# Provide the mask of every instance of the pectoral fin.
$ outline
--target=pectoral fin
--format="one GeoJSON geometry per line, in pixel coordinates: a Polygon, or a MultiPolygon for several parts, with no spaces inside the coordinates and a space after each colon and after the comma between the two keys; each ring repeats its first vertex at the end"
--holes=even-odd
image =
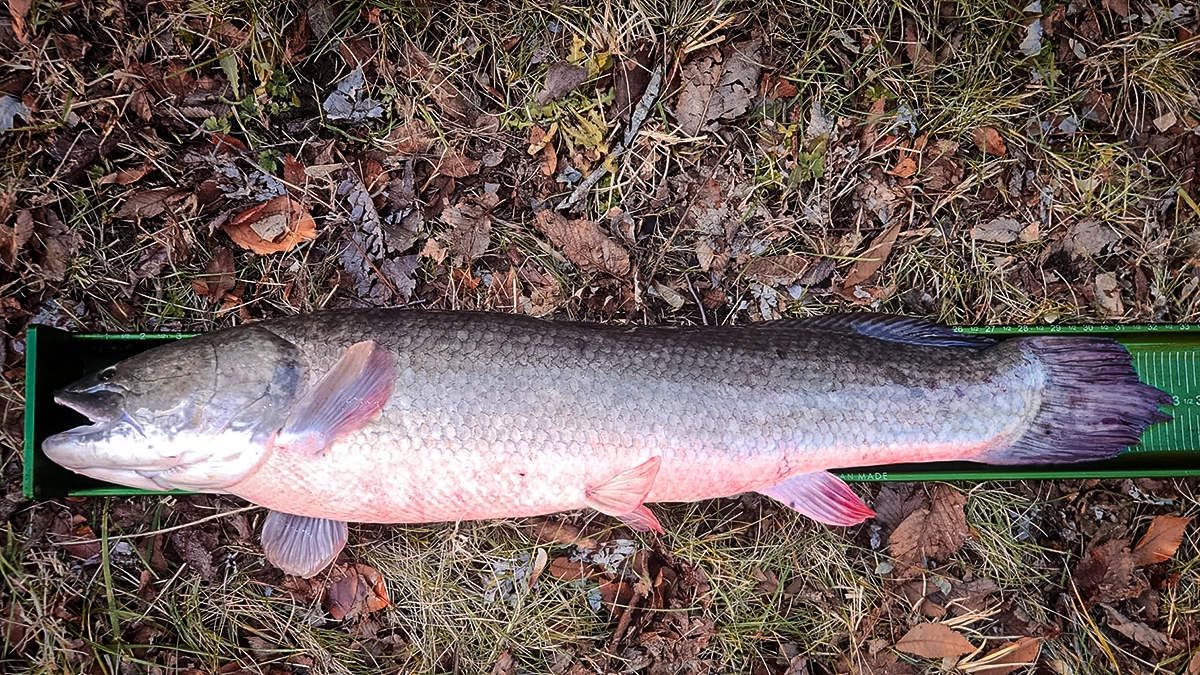
{"type": "Polygon", "coordinates": [[[815,520],[829,525],[848,526],[857,524],[875,515],[874,511],[865,505],[846,483],[829,472],[823,471],[795,476],[781,483],[760,492],[815,520]]]}
{"type": "Polygon", "coordinates": [[[585,490],[585,501],[588,506],[605,514],[617,517],[634,529],[640,531],[653,530],[661,532],[662,528],[652,513],[643,504],[653,485],[661,464],[661,457],[654,457],[639,465],[618,474],[603,484],[585,490]]]}
{"type": "Polygon", "coordinates": [[[270,511],[263,525],[261,541],[267,560],[287,574],[307,578],[315,576],[335,560],[346,544],[348,535],[348,526],[345,522],[301,516],[274,511],[270,511]]]}
{"type": "Polygon", "coordinates": [[[392,394],[395,378],[391,353],[372,341],[362,341],[351,346],[317,384],[300,399],[275,439],[276,447],[308,454],[319,453],[335,441],[358,430],[376,418],[392,394]]]}

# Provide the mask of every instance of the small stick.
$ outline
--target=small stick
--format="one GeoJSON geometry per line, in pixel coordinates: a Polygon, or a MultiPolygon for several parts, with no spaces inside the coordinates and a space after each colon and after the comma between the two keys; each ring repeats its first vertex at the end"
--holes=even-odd
{"type": "MultiPolygon", "coordinates": [[[[107,537],[108,542],[139,538],[161,534],[183,529],[213,520],[242,513],[263,507],[251,505],[228,511],[211,515],[188,523],[147,532],[107,537]]],[[[100,537],[92,539],[51,542],[54,546],[62,546],[78,544],[96,543],[106,541],[100,537]]]]}

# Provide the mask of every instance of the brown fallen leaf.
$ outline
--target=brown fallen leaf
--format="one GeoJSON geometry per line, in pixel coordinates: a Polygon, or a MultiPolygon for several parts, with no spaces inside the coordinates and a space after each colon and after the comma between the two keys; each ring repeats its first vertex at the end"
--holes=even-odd
{"type": "Polygon", "coordinates": [[[105,175],[99,179],[98,184],[102,185],[109,184],[115,184],[123,186],[129,185],[143,178],[150,170],[152,166],[148,160],[135,167],[118,171],[105,175]]]}
{"type": "Polygon", "coordinates": [[[716,130],[716,121],[736,118],[748,110],[752,99],[758,93],[761,70],[761,39],[753,38],[746,41],[730,44],[723,49],[713,46],[700,50],[683,67],[681,77],[683,85],[676,104],[676,118],[685,135],[695,136],[703,132],[716,130]]]}
{"type": "Polygon", "coordinates": [[[1142,622],[1131,621],[1118,611],[1109,605],[1101,604],[1107,615],[1109,627],[1137,643],[1159,654],[1177,651],[1182,646],[1179,642],[1142,622]]]}
{"type": "Polygon", "coordinates": [[[437,139],[436,133],[430,125],[422,120],[414,120],[399,126],[392,130],[383,142],[389,150],[401,155],[409,155],[422,153],[428,151],[437,139]]]}
{"type": "Polygon", "coordinates": [[[134,191],[118,210],[114,216],[121,219],[132,220],[154,217],[164,212],[171,203],[185,195],[185,191],[181,188],[162,187],[134,191]]]}
{"type": "Polygon", "coordinates": [[[32,0],[8,0],[8,10],[12,20],[12,29],[19,41],[25,42],[28,36],[27,27],[27,20],[32,4],[32,0]]]}
{"type": "Polygon", "coordinates": [[[535,216],[535,225],[566,257],[586,271],[607,273],[619,277],[627,275],[631,268],[629,254],[622,246],[611,239],[594,222],[585,219],[575,220],[568,220],[559,213],[549,210],[543,210],[535,216]]]}
{"type": "Polygon", "coordinates": [[[564,556],[556,558],[550,562],[547,571],[553,577],[561,581],[573,581],[582,578],[591,578],[600,574],[600,570],[593,565],[580,561],[573,561],[564,556]]]}
{"type": "Polygon", "coordinates": [[[34,230],[36,239],[41,245],[40,253],[35,257],[45,279],[57,282],[64,279],[70,265],[83,243],[83,239],[73,228],[62,222],[53,209],[47,208],[36,209],[34,230]]]}
{"type": "Polygon", "coordinates": [[[431,57],[413,44],[408,43],[401,48],[398,63],[400,74],[408,79],[419,82],[438,107],[456,122],[465,123],[472,123],[478,115],[478,111],[459,91],[439,69],[431,57]]]}
{"type": "Polygon", "coordinates": [[[452,228],[450,232],[450,252],[453,266],[458,267],[471,263],[486,252],[491,243],[492,211],[500,202],[499,196],[493,192],[485,192],[477,196],[469,197],[454,206],[448,207],[441,214],[442,220],[452,228]]]}
{"type": "Polygon", "coordinates": [[[799,283],[806,286],[820,283],[829,278],[833,271],[832,266],[826,259],[816,259],[808,257],[788,254],[755,258],[744,268],[743,276],[766,286],[781,287],[799,283]]]}
{"type": "Polygon", "coordinates": [[[619,60],[613,70],[614,99],[611,117],[627,121],[645,92],[651,78],[651,54],[649,44],[642,44],[631,56],[619,60]]]}
{"type": "Polygon", "coordinates": [[[288,152],[283,158],[283,179],[289,186],[303,190],[308,181],[308,176],[305,170],[305,165],[288,152]]]}
{"type": "Polygon", "coordinates": [[[901,561],[916,565],[922,564],[926,559],[945,560],[960,549],[969,536],[964,509],[966,501],[962,494],[946,485],[937,485],[934,489],[929,509],[920,509],[913,512],[900,523],[889,537],[888,546],[891,555],[901,561]]]}
{"type": "Polygon", "coordinates": [[[1128,17],[1130,14],[1129,0],[1103,0],[1102,5],[1108,10],[1114,12],[1123,18],[1128,17]]]}
{"type": "Polygon", "coordinates": [[[32,210],[27,209],[18,210],[13,226],[9,226],[0,221],[0,263],[10,269],[15,266],[18,255],[28,242],[33,234],[35,227],[35,221],[32,210]]]}
{"type": "Polygon", "coordinates": [[[843,293],[852,292],[855,286],[865,281],[874,275],[882,266],[889,256],[903,224],[903,220],[898,220],[874,238],[867,250],[849,271],[843,283],[843,293]]]}
{"type": "Polygon", "coordinates": [[[584,549],[594,549],[598,547],[598,542],[593,538],[584,536],[583,532],[577,527],[566,522],[547,517],[539,517],[529,521],[531,538],[540,543],[551,543],[577,546],[584,549]]]}
{"type": "Polygon", "coordinates": [[[918,168],[917,162],[912,155],[905,154],[897,163],[898,164],[886,173],[901,178],[908,178],[915,174],[918,168]]]}
{"type": "Polygon", "coordinates": [[[493,666],[491,671],[491,675],[515,675],[518,673],[516,662],[510,651],[506,650],[501,655],[493,666]]]}
{"type": "Polygon", "coordinates": [[[1193,519],[1192,517],[1181,517],[1166,515],[1161,515],[1154,518],[1145,534],[1132,551],[1137,565],[1141,566],[1165,562],[1174,556],[1181,543],[1187,526],[1193,519]]]}
{"type": "Polygon", "coordinates": [[[980,151],[984,153],[1001,157],[1006,155],[1007,149],[1003,139],[997,130],[991,127],[978,127],[973,133],[973,142],[980,151]]]}
{"type": "Polygon", "coordinates": [[[390,605],[387,588],[384,580],[377,570],[364,564],[350,564],[346,565],[334,565],[330,572],[329,580],[324,599],[324,606],[334,620],[351,620],[380,610],[390,605]]]}
{"type": "Polygon", "coordinates": [[[933,659],[958,656],[975,651],[975,647],[960,633],[943,623],[923,623],[915,626],[904,635],[894,646],[898,651],[923,657],[933,659]]]}
{"type": "Polygon", "coordinates": [[[557,61],[548,67],[544,86],[535,99],[540,106],[561,99],[587,80],[587,69],[582,66],[574,65],[565,61],[557,61]]]}
{"type": "Polygon", "coordinates": [[[434,175],[441,175],[456,178],[462,178],[476,174],[480,170],[481,162],[458,152],[447,150],[440,158],[434,170],[434,175]]]}
{"type": "Polygon", "coordinates": [[[303,204],[285,195],[254,206],[237,215],[221,228],[239,246],[260,255],[289,251],[301,242],[313,239],[317,236],[315,221],[303,204]]]}
{"type": "Polygon", "coordinates": [[[1073,570],[1073,577],[1078,591],[1086,606],[1092,607],[1100,603],[1106,603],[1139,596],[1148,586],[1148,582],[1140,576],[1134,578],[1134,573],[1137,563],[1129,548],[1129,540],[1115,539],[1088,548],[1073,570]]]}
{"type": "Polygon", "coordinates": [[[984,675],[1006,675],[1024,667],[1035,664],[1040,654],[1041,638],[1031,637],[1023,637],[1014,642],[1006,642],[980,658],[969,663],[960,663],[959,668],[966,673],[984,675]]]}
{"type": "Polygon", "coordinates": [[[1005,217],[999,217],[971,229],[971,238],[977,241],[1006,244],[1017,241],[1023,228],[1022,224],[1013,218],[1005,217]]]}
{"type": "Polygon", "coordinates": [[[217,247],[213,258],[205,268],[201,275],[192,280],[193,291],[198,295],[205,296],[214,302],[219,301],[226,292],[234,288],[236,282],[234,254],[230,250],[224,247],[217,247]]]}
{"type": "Polygon", "coordinates": [[[63,542],[63,548],[74,557],[86,560],[101,553],[101,542],[95,541],[96,535],[91,527],[85,524],[77,527],[71,532],[70,538],[63,542]]]}

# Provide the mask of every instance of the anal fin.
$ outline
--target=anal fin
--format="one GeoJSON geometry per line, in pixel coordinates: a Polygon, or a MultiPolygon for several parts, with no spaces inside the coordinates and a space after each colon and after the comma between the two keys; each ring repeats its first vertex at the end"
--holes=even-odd
{"type": "Polygon", "coordinates": [[[876,514],[841,479],[826,471],[797,475],[760,492],[813,519],[829,525],[848,526],[860,523],[876,514]]]}
{"type": "Polygon", "coordinates": [[[655,515],[647,506],[643,504],[636,509],[626,514],[617,517],[620,521],[635,531],[640,532],[648,532],[652,531],[661,534],[665,532],[662,526],[655,515]]]}
{"type": "Polygon", "coordinates": [[[270,511],[263,525],[261,541],[267,560],[287,574],[307,578],[315,576],[335,560],[346,544],[348,535],[348,527],[346,522],[301,516],[274,511],[270,511]]]}
{"type": "Polygon", "coordinates": [[[395,381],[392,354],[373,341],[364,341],[352,345],[321,379],[299,401],[275,439],[275,445],[280,448],[312,455],[320,452],[337,440],[360,429],[378,416],[392,393],[395,381]]]}

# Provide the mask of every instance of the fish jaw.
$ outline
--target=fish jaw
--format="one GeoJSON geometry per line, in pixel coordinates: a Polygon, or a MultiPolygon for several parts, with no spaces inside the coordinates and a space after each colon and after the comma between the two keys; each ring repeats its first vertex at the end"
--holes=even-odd
{"type": "Polygon", "coordinates": [[[96,415],[95,422],[49,436],[42,444],[43,451],[50,460],[79,474],[129,487],[158,491],[176,489],[209,492],[221,492],[256,471],[270,452],[270,442],[247,431],[225,430],[217,434],[166,432],[154,425],[140,423],[122,409],[113,413],[96,414],[96,407],[77,397],[62,395],[55,398],[58,403],[86,415],[96,415]]]}

